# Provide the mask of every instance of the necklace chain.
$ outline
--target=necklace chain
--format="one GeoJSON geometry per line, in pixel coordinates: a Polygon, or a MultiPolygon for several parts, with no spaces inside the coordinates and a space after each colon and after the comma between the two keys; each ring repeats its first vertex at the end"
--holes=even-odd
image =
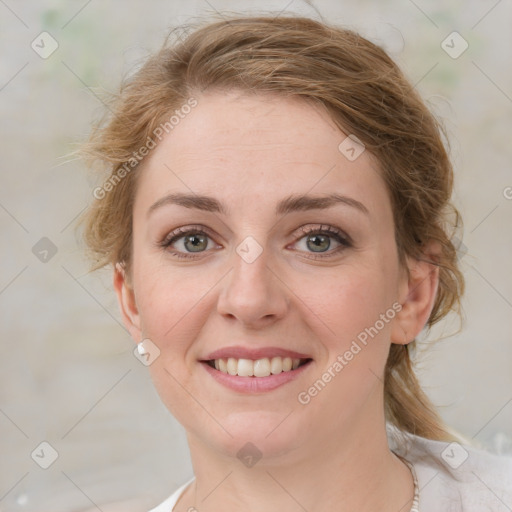
{"type": "MultiPolygon", "coordinates": [[[[396,456],[402,460],[409,468],[413,477],[414,489],[414,496],[412,506],[409,512],[419,512],[419,487],[416,472],[413,465],[408,461],[399,455],[393,452],[396,456]]],[[[182,498],[184,493],[179,497],[182,498]]]]}
{"type": "Polygon", "coordinates": [[[409,512],[419,512],[419,487],[416,472],[413,465],[408,461],[399,455],[395,452],[393,452],[396,456],[400,458],[409,468],[413,477],[414,487],[414,496],[412,506],[409,512]]]}

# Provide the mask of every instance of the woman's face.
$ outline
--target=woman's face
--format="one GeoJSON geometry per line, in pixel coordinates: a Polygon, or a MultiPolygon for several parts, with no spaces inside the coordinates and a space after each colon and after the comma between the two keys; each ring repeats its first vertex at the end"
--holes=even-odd
{"type": "Polygon", "coordinates": [[[335,440],[355,427],[368,428],[382,419],[383,372],[391,342],[404,343],[398,312],[407,294],[407,281],[398,263],[392,210],[386,187],[370,154],[347,139],[325,113],[304,102],[274,96],[213,93],[197,97],[198,105],[155,147],[140,174],[133,213],[132,293],[119,271],[114,278],[126,321],[135,340],[148,339],[161,351],[149,367],[156,388],[166,406],[184,426],[192,440],[233,456],[250,441],[268,459],[277,454],[307,453],[304,448],[326,447],[325,439],[335,440]]]}

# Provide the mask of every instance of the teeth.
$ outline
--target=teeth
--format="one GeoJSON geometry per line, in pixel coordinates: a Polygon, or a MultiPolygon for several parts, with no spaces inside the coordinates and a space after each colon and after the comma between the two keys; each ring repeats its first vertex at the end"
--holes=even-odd
{"type": "Polygon", "coordinates": [[[270,370],[272,374],[278,374],[282,372],[282,358],[278,357],[274,357],[271,361],[270,366],[270,370]]]}
{"type": "Polygon", "coordinates": [[[280,357],[274,357],[272,358],[264,358],[256,360],[231,358],[214,360],[214,365],[216,369],[224,373],[246,377],[265,377],[283,372],[294,370],[300,366],[300,358],[280,357]]]}
{"type": "Polygon", "coordinates": [[[237,360],[233,358],[229,358],[227,361],[227,373],[229,373],[231,375],[237,375],[238,366],[238,362],[237,360]]]}
{"type": "Polygon", "coordinates": [[[263,358],[265,359],[261,359],[254,361],[253,366],[253,375],[257,377],[263,377],[268,376],[271,374],[271,370],[270,361],[268,358],[263,358]]]}
{"type": "Polygon", "coordinates": [[[238,361],[237,374],[244,377],[249,377],[254,375],[254,365],[252,361],[247,359],[239,359],[238,361]]]}

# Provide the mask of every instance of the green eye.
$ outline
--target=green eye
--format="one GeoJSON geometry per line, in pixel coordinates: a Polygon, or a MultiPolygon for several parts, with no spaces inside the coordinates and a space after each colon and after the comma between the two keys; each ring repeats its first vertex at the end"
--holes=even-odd
{"type": "MultiPolygon", "coordinates": [[[[336,254],[342,250],[352,246],[352,244],[348,236],[336,228],[329,226],[320,226],[320,228],[301,228],[301,232],[305,234],[294,245],[302,246],[300,252],[310,253],[312,259],[327,258],[336,254]],[[333,242],[338,245],[332,249],[333,242]]],[[[211,237],[202,227],[198,226],[197,228],[193,227],[180,228],[171,233],[159,244],[177,258],[193,258],[211,249],[209,243],[214,243],[211,237]]]]}

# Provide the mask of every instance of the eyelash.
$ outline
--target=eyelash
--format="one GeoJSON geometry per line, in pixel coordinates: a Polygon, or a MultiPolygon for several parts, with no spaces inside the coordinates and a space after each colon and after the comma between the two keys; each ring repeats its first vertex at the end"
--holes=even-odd
{"type": "MultiPolygon", "coordinates": [[[[313,255],[306,258],[317,260],[332,257],[342,250],[353,246],[348,236],[341,231],[329,225],[311,229],[301,228],[303,235],[298,240],[312,234],[319,235],[327,235],[336,239],[342,245],[326,253],[310,253],[313,255]]],[[[168,250],[175,257],[182,259],[196,259],[202,252],[197,252],[197,256],[190,253],[185,253],[169,249],[172,244],[178,240],[190,234],[200,235],[212,238],[202,226],[189,226],[184,228],[179,228],[166,236],[158,245],[164,249],[168,250]]]]}

